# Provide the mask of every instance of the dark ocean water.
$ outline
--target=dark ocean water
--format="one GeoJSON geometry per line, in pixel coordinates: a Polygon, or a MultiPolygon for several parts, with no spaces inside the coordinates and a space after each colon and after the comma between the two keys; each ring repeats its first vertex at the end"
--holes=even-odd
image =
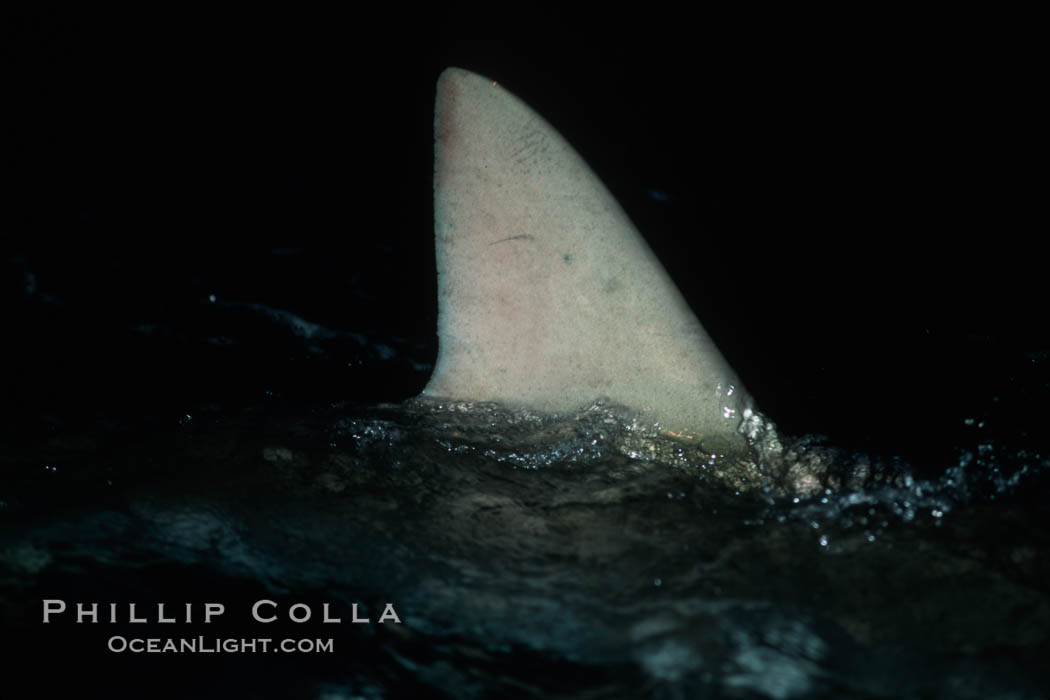
{"type": "MultiPolygon", "coordinates": [[[[378,385],[395,376],[425,381],[429,348],[403,338],[327,328],[257,302],[228,303],[204,298],[156,324],[109,328],[102,355],[154,367],[171,367],[171,377],[119,383],[104,371],[85,379],[75,367],[59,388],[76,386],[81,401],[60,402],[26,391],[22,408],[5,423],[2,589],[8,658],[63,658],[64,673],[43,676],[36,670],[7,676],[16,686],[45,694],[95,685],[125,695],[147,686],[155,696],[452,697],[1042,697],[1049,687],[1044,662],[1050,622],[1045,535],[1047,457],[1008,424],[1022,396],[1047,392],[1046,355],[1014,356],[1016,376],[980,413],[961,412],[950,462],[914,464],[897,455],[846,448],[821,435],[780,435],[781,453],[740,473],[699,450],[640,430],[609,405],[555,418],[507,413],[496,406],[348,401],[326,379],[363,373],[378,385]],[[43,600],[138,603],[140,611],[196,603],[197,624],[143,625],[149,637],[188,636],[334,639],[334,654],[133,656],[104,650],[111,637],[142,635],[130,624],[40,624],[43,600]],[[273,600],[282,614],[297,602],[311,606],[314,623],[259,625],[247,611],[259,599],[273,600]],[[394,605],[402,624],[318,624],[326,602],[346,621],[355,602],[375,621],[387,602],[394,605]],[[223,601],[229,611],[219,623],[204,627],[198,617],[208,601],[223,601]]],[[[21,310],[38,321],[38,350],[100,324],[54,309],[60,302],[32,294],[21,310]]]]}
{"type": "Polygon", "coordinates": [[[1018,165],[1037,151],[1023,75],[932,48],[811,59],[767,50],[741,53],[606,41],[583,47],[429,40],[402,50],[354,41],[312,19],[148,31],[81,18],[4,25],[18,69],[2,219],[5,342],[0,461],[0,590],[5,658],[0,696],[57,697],[92,689],[134,697],[1033,698],[1050,695],[1046,664],[1050,618],[1046,538],[1050,348],[1045,332],[1042,260],[1029,252],[1031,183],[1018,165]],[[621,200],[761,406],[778,426],[781,450],[743,470],[639,429],[602,403],[562,417],[511,415],[496,407],[407,404],[425,384],[436,352],[430,189],[432,83],[445,65],[462,65],[499,79],[561,128],[621,200]],[[333,639],[332,653],[138,654],[105,650],[112,636],[333,639]],[[41,623],[43,599],[140,607],[151,623],[41,623]],[[156,623],[156,603],[193,608],[193,622],[156,623]],[[274,601],[280,620],[263,626],[249,615],[256,600],[274,601]],[[205,602],[224,602],[228,612],[209,626],[200,621],[205,602]],[[300,602],[313,610],[310,622],[288,622],[287,611],[300,602]],[[376,622],[389,602],[402,624],[376,622]],[[343,624],[320,623],[325,603],[343,624]],[[355,602],[370,624],[349,623],[355,602]]]}

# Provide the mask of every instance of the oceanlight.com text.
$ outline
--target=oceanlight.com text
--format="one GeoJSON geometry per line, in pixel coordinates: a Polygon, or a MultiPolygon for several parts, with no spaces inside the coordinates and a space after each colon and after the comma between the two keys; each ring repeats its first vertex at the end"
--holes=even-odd
{"type": "Polygon", "coordinates": [[[334,640],[330,638],[288,638],[277,640],[270,638],[223,638],[209,637],[157,638],[127,637],[116,635],[109,638],[107,642],[108,650],[115,653],[188,653],[192,654],[237,653],[334,653],[334,640]]]}

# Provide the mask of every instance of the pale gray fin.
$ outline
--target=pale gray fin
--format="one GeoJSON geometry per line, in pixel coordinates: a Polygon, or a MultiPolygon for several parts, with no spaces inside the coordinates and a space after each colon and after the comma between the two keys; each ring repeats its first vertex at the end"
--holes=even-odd
{"type": "Polygon", "coordinates": [[[436,109],[435,224],[439,301],[439,350],[436,367],[423,395],[428,397],[493,402],[551,412],[572,411],[602,398],[629,407],[670,433],[742,447],[745,442],[738,428],[751,407],[749,396],[651,250],[610,193],[571,146],[540,116],[495,82],[462,69],[447,68],[438,80],[436,109]]]}

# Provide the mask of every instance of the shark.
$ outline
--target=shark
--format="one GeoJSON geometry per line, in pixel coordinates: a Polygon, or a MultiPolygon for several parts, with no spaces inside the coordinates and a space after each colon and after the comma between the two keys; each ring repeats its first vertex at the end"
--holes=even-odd
{"type": "MultiPolygon", "coordinates": [[[[911,480],[839,497],[822,488],[820,499],[741,498],[740,489],[722,489],[700,462],[621,459],[608,448],[621,438],[572,423],[564,432],[600,447],[576,460],[558,446],[546,463],[524,435],[489,422],[425,421],[402,404],[362,407],[332,406],[209,413],[173,428],[166,420],[61,435],[39,448],[6,454],[0,538],[0,620],[5,626],[5,688],[25,688],[23,695],[69,695],[97,684],[112,697],[156,687],[161,695],[201,694],[200,678],[166,655],[161,666],[128,655],[169,634],[214,651],[218,641],[327,638],[337,654],[223,653],[204,693],[210,695],[292,696],[346,694],[418,697],[625,696],[904,697],[949,694],[965,681],[1000,697],[1046,697],[1045,650],[1050,607],[1044,587],[1046,536],[1031,514],[1000,499],[941,529],[955,503],[911,480]],[[37,674],[41,659],[60,659],[64,673],[37,674]]],[[[751,430],[760,419],[755,403],[621,207],[568,143],[529,107],[493,81],[463,70],[447,69],[437,87],[435,209],[439,296],[439,356],[423,395],[426,400],[491,403],[529,412],[568,414],[599,400],[619,405],[667,434],[730,453],[755,447],[751,430]]],[[[328,330],[253,303],[242,308],[265,316],[304,339],[326,339],[328,330]]]]}
{"type": "Polygon", "coordinates": [[[705,449],[722,454],[744,454],[763,421],[754,401],[627,214],[576,150],[542,117],[498,82],[461,68],[450,67],[441,72],[436,89],[434,201],[436,260],[438,276],[438,353],[434,370],[421,396],[428,399],[493,403],[551,414],[572,411],[598,400],[621,406],[665,435],[702,442],[705,449]]]}

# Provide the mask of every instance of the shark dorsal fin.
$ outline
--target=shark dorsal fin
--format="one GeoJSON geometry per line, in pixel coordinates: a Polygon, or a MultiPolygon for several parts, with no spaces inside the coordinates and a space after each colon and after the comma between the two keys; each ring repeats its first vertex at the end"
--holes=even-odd
{"type": "Polygon", "coordinates": [[[439,311],[439,351],[435,369],[423,396],[471,401],[487,401],[551,412],[573,411],[602,398],[632,409],[665,431],[701,439],[723,437],[735,444],[742,439],[737,430],[750,403],[743,387],[629,218],[587,164],[555,130],[523,102],[491,80],[461,69],[447,68],[438,80],[436,105],[435,224],[439,311]]]}

